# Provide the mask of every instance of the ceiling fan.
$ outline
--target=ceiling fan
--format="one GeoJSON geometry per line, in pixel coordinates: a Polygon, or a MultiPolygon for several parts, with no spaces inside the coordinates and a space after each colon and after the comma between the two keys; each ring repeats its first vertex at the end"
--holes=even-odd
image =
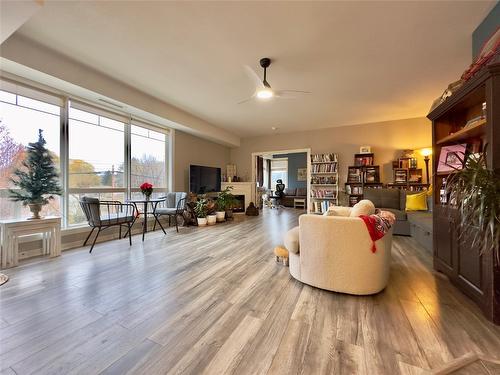
{"type": "Polygon", "coordinates": [[[293,99],[297,97],[296,94],[309,94],[312,92],[297,90],[274,90],[268,82],[267,79],[267,70],[271,63],[271,59],[267,57],[260,59],[260,65],[264,71],[263,76],[263,80],[255,73],[253,69],[245,65],[245,69],[250,77],[254,82],[256,86],[256,89],[254,93],[251,97],[239,102],[238,104],[244,103],[254,99],[263,100],[268,100],[274,98],[293,99]]]}

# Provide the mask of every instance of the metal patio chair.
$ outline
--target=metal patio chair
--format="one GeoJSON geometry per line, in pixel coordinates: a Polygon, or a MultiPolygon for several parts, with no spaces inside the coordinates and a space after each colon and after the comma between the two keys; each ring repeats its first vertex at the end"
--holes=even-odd
{"type": "Polygon", "coordinates": [[[185,192],[172,192],[165,195],[165,200],[159,203],[154,212],[155,217],[156,219],[153,227],[153,231],[156,227],[156,223],[161,215],[165,215],[169,217],[169,225],[170,227],[172,218],[174,218],[175,223],[176,227],[176,231],[178,232],[178,216],[184,217],[183,215],[186,207],[187,193],[185,192]]]}
{"type": "Polygon", "coordinates": [[[100,201],[99,199],[90,197],[82,197],[79,201],[81,207],[85,215],[89,225],[92,229],[84,242],[83,246],[86,246],[87,242],[96,228],[98,229],[97,233],[92,243],[89,253],[91,253],[98,237],[101,231],[113,226],[119,226],[119,236],[121,240],[122,226],[126,226],[128,229],[129,244],[132,245],[131,234],[131,228],[136,216],[136,210],[134,204],[124,203],[117,201],[100,201]]]}

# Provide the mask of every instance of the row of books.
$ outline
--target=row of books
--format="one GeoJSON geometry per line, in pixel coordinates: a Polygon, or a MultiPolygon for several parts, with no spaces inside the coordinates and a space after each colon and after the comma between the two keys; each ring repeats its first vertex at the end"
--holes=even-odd
{"type": "Polygon", "coordinates": [[[360,168],[354,168],[350,167],[348,170],[347,182],[354,183],[358,183],[362,182],[363,174],[363,170],[360,168]]]}
{"type": "Polygon", "coordinates": [[[357,195],[359,194],[363,194],[363,187],[361,186],[356,186],[346,185],[346,193],[350,195],[351,194],[357,195]]]}
{"type": "Polygon", "coordinates": [[[416,191],[414,192],[423,191],[427,191],[429,185],[425,184],[414,184],[416,185],[408,184],[397,184],[393,183],[395,184],[388,184],[387,186],[388,188],[392,188],[403,189],[407,191],[416,191]]]}
{"type": "Polygon", "coordinates": [[[375,167],[356,168],[358,167],[349,167],[348,171],[347,182],[350,183],[362,183],[360,182],[369,183],[379,183],[380,181],[379,168],[374,166],[375,167]]]}
{"type": "Polygon", "coordinates": [[[330,206],[334,206],[335,204],[335,202],[334,201],[330,201],[324,200],[326,201],[316,201],[312,202],[312,206],[314,214],[315,213],[323,213],[327,211],[330,206]]]}
{"type": "Polygon", "coordinates": [[[311,197],[316,198],[337,198],[337,194],[336,190],[326,189],[313,189],[315,190],[311,190],[311,197]]]}
{"type": "Polygon", "coordinates": [[[415,158],[401,158],[399,159],[398,160],[398,168],[407,168],[405,169],[413,168],[417,168],[417,159],[415,158]]]}
{"type": "Polygon", "coordinates": [[[315,176],[311,177],[311,184],[337,184],[337,176],[333,175],[331,176],[315,176]]]}
{"type": "Polygon", "coordinates": [[[354,160],[355,166],[366,166],[373,165],[374,159],[373,154],[364,155],[356,154],[354,160]]]}
{"type": "Polygon", "coordinates": [[[406,183],[408,180],[408,170],[404,169],[405,170],[394,170],[394,182],[397,183],[406,183]]]}
{"type": "Polygon", "coordinates": [[[365,187],[357,185],[352,185],[346,184],[345,188],[346,190],[346,194],[350,195],[351,194],[356,195],[360,195],[364,194],[363,190],[365,189],[363,188],[374,189],[381,189],[383,188],[383,184],[365,186],[365,187]]]}
{"type": "Polygon", "coordinates": [[[336,173],[337,171],[337,163],[334,163],[330,164],[313,164],[311,167],[311,172],[314,173],[336,173]]]}
{"type": "Polygon", "coordinates": [[[311,157],[311,162],[337,162],[337,154],[333,153],[329,153],[327,154],[312,154],[311,157]]]}

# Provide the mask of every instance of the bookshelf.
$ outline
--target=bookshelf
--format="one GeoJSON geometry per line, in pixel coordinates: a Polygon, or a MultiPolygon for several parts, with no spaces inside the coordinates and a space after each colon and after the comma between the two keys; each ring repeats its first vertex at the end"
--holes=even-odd
{"type": "Polygon", "coordinates": [[[387,184],[387,188],[395,188],[410,191],[423,191],[429,189],[429,184],[423,184],[423,172],[422,168],[418,168],[416,157],[409,156],[411,157],[402,157],[397,160],[393,161],[393,182],[387,184]]]}
{"type": "Polygon", "coordinates": [[[310,213],[321,214],[327,211],[330,206],[338,205],[338,155],[334,153],[330,153],[326,154],[311,154],[311,175],[309,183],[310,185],[310,194],[311,204],[309,209],[310,213]]]}
{"type": "Polygon", "coordinates": [[[382,188],[382,183],[380,183],[380,167],[377,165],[373,165],[374,161],[374,153],[366,153],[364,154],[354,154],[354,165],[348,167],[347,181],[345,184],[345,189],[348,196],[348,202],[351,207],[358,202],[363,199],[364,188],[382,188]]]}
{"type": "MultiPolygon", "coordinates": [[[[460,152],[467,156],[471,154],[483,153],[487,144],[487,167],[494,170],[500,169],[500,135],[498,131],[500,123],[500,59],[498,55],[494,63],[483,67],[448,98],[432,110],[427,116],[432,122],[433,150],[434,157],[433,164],[433,237],[433,259],[434,269],[445,274],[456,287],[478,304],[487,318],[500,325],[500,269],[495,264],[494,254],[487,252],[480,254],[472,238],[465,237],[460,225],[460,213],[445,188],[446,179],[455,169],[447,168],[448,162],[447,155],[460,152]]],[[[462,162],[460,167],[466,169],[462,162]]]]}

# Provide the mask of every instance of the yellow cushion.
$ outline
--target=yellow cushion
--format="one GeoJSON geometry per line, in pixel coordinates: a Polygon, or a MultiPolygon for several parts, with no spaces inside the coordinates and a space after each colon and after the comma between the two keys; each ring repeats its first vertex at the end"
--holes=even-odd
{"type": "Polygon", "coordinates": [[[406,211],[426,211],[428,210],[427,203],[427,192],[423,192],[423,193],[414,194],[410,194],[406,195],[406,211]]]}
{"type": "Polygon", "coordinates": [[[276,246],[274,249],[274,253],[276,256],[288,258],[288,250],[282,246],[276,246]]]}

